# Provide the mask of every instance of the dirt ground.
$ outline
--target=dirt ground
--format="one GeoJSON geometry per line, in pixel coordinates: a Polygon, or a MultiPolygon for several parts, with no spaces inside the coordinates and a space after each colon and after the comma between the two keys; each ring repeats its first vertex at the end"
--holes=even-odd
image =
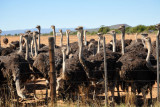
{"type": "MultiPolygon", "coordinates": [[[[45,91],[46,87],[45,84],[45,80],[43,79],[39,79],[36,81],[36,85],[33,85],[33,83],[29,83],[28,82],[27,87],[31,88],[31,92],[29,92],[30,96],[34,96],[33,95],[33,89],[37,90],[36,91],[36,94],[39,99],[40,100],[34,100],[33,97],[32,98],[28,98],[28,99],[22,103],[28,104],[26,103],[31,103],[44,102],[45,96],[46,95],[45,91]]],[[[50,35],[46,36],[41,36],[41,43],[47,45],[48,45],[48,37],[53,37],[50,35]]],[[[9,43],[8,44],[12,41],[14,41],[19,40],[19,36],[9,36],[7,37],[9,41],[9,43]]],[[[153,95],[153,99],[156,99],[157,95],[157,85],[155,84],[152,91],[153,95]]],[[[87,41],[90,41],[88,40],[93,39],[98,40],[98,36],[94,35],[87,35],[87,41]]],[[[76,35],[72,35],[71,34],[70,39],[71,44],[72,42],[76,42],[77,41],[77,37],[76,35]]],[[[110,40],[112,40],[112,36],[110,35],[105,35],[106,39],[106,44],[109,43],[110,40]]],[[[135,40],[135,35],[127,35],[126,34],[125,39],[130,39],[135,40]]],[[[149,35],[151,38],[152,42],[156,40],[156,34],[149,34],[149,35]]],[[[58,45],[60,45],[60,36],[57,36],[56,43],[58,45]]],[[[3,38],[5,37],[1,37],[1,41],[2,47],[7,47],[8,45],[5,45],[3,42],[3,38]]],[[[64,34],[63,43],[65,45],[67,41],[66,42],[66,37],[64,34]]],[[[127,93],[125,93],[120,90],[121,91],[120,94],[122,96],[126,94],[127,93]]],[[[118,34],[117,35],[117,39],[120,40],[120,36],[122,35],[118,34]]],[[[147,98],[150,98],[150,96],[148,93],[147,98]]],[[[140,34],[139,36],[138,34],[138,38],[141,38],[140,34]]],[[[117,92],[115,92],[115,96],[117,96],[117,92]]],[[[110,91],[109,93],[109,97],[111,95],[110,91]]],[[[104,95],[99,95],[102,96],[104,97],[104,95]]],[[[49,94],[48,92],[48,96],[50,96],[49,94]]]]}

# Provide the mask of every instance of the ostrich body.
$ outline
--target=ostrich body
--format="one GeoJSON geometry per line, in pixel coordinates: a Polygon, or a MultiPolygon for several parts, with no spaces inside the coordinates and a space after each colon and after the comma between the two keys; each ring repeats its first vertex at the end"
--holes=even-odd
{"type": "Polygon", "coordinates": [[[40,46],[40,39],[41,29],[40,25],[37,25],[36,27],[38,30],[38,49],[42,48],[40,46]]]}

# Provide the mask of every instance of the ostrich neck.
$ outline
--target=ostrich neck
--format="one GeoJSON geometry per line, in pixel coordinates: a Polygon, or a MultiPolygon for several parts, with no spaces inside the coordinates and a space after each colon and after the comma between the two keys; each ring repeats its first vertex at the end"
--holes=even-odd
{"type": "Polygon", "coordinates": [[[137,42],[137,38],[138,34],[136,32],[135,39],[136,43],[137,42]]]}
{"type": "Polygon", "coordinates": [[[82,55],[83,47],[83,37],[82,39],[83,35],[83,32],[79,32],[79,59],[83,59],[83,53],[82,55]]]}
{"type": "Polygon", "coordinates": [[[79,60],[83,67],[84,71],[85,71],[88,78],[90,78],[90,71],[88,67],[86,66],[86,62],[84,58],[83,57],[82,50],[83,52],[83,37],[82,39],[83,35],[83,32],[79,32],[78,38],[79,46],[79,60]]]}
{"type": "Polygon", "coordinates": [[[39,28],[38,40],[38,49],[40,49],[40,32],[41,30],[39,28]]]}
{"type": "Polygon", "coordinates": [[[60,45],[62,48],[63,42],[63,33],[61,33],[61,38],[60,45]]]}
{"type": "Polygon", "coordinates": [[[53,29],[53,34],[54,40],[54,44],[56,47],[56,36],[55,29],[53,29]]]}
{"type": "Polygon", "coordinates": [[[86,35],[86,31],[84,31],[84,43],[85,47],[87,44],[86,35]]]}
{"type": "Polygon", "coordinates": [[[36,58],[38,54],[37,45],[36,36],[33,36],[33,40],[35,45],[35,56],[36,58]]]}
{"type": "Polygon", "coordinates": [[[63,52],[63,69],[62,74],[63,78],[65,74],[65,65],[66,55],[64,51],[63,52]]]}
{"type": "Polygon", "coordinates": [[[98,42],[97,53],[101,52],[100,51],[100,36],[98,39],[98,42]]]}
{"type": "Polygon", "coordinates": [[[113,34],[113,52],[116,52],[116,34],[113,34]]]}
{"type": "Polygon", "coordinates": [[[150,63],[150,59],[151,51],[151,43],[149,42],[147,42],[148,47],[148,51],[146,59],[147,63],[150,63]]]}
{"type": "Polygon", "coordinates": [[[28,60],[29,58],[29,49],[28,42],[28,38],[25,39],[26,47],[26,54],[25,59],[28,60]]]}
{"type": "Polygon", "coordinates": [[[125,42],[124,44],[125,36],[125,32],[122,32],[121,40],[122,48],[122,55],[124,55],[125,51],[125,42]]]}
{"type": "Polygon", "coordinates": [[[67,56],[69,53],[70,48],[69,41],[69,34],[70,33],[66,32],[67,40],[67,56]]]}
{"type": "Polygon", "coordinates": [[[20,43],[20,48],[19,52],[22,52],[22,35],[20,35],[20,40],[19,45],[20,43]]]}

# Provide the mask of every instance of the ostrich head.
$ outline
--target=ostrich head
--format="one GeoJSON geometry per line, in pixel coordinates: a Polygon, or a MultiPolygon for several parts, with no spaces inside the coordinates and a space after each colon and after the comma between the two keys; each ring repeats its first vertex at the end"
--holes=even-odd
{"type": "Polygon", "coordinates": [[[144,33],[141,34],[141,35],[143,38],[148,37],[148,34],[144,33]]]}
{"type": "Polygon", "coordinates": [[[59,29],[59,32],[62,33],[62,29],[59,29]]]}
{"type": "Polygon", "coordinates": [[[125,31],[125,25],[121,25],[118,30],[120,30],[123,34],[125,31]]]}
{"type": "Polygon", "coordinates": [[[71,32],[70,30],[66,30],[66,31],[69,35],[71,32]]]}
{"type": "Polygon", "coordinates": [[[39,34],[39,32],[35,31],[34,31],[30,34],[34,34],[32,35],[35,36],[39,34]]]}
{"type": "Polygon", "coordinates": [[[78,33],[81,33],[77,35],[79,40],[80,40],[79,43],[82,43],[83,39],[82,36],[83,38],[83,28],[84,27],[80,26],[74,29],[78,31],[78,33]]]}
{"type": "Polygon", "coordinates": [[[55,29],[55,26],[53,25],[50,26],[52,27],[50,28],[55,29]]]}
{"type": "Polygon", "coordinates": [[[158,35],[156,36],[159,36],[160,34],[160,24],[158,24],[155,26],[158,31],[158,35]]]}
{"type": "Polygon", "coordinates": [[[6,44],[8,44],[8,39],[6,38],[6,34],[4,40],[3,38],[3,43],[6,44]]]}
{"type": "Polygon", "coordinates": [[[0,28],[0,33],[1,35],[2,31],[0,28]]]}
{"type": "Polygon", "coordinates": [[[84,30],[84,32],[89,32],[86,30],[84,30]]]}
{"type": "Polygon", "coordinates": [[[25,33],[29,34],[30,33],[32,32],[29,30],[28,29],[25,33]]]}
{"type": "Polygon", "coordinates": [[[40,25],[37,25],[36,27],[39,31],[41,29],[40,25]]]}

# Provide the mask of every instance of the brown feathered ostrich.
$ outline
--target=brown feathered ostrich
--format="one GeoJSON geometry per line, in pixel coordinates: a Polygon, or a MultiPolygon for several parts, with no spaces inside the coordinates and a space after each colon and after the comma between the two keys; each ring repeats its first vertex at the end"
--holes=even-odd
{"type": "Polygon", "coordinates": [[[39,46],[41,46],[40,41],[41,29],[40,25],[37,25],[36,27],[38,30],[38,49],[42,48],[39,46]]]}

